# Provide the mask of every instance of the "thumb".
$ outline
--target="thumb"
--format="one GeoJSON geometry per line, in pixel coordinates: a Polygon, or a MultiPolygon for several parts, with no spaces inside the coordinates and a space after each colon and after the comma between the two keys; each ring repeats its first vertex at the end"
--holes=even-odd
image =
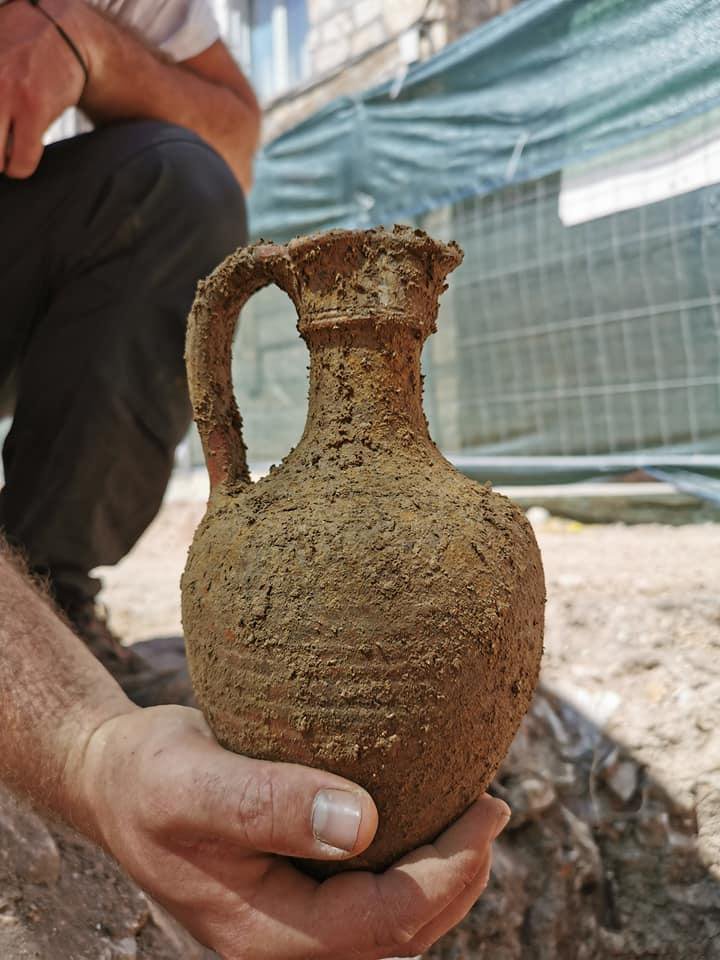
{"type": "Polygon", "coordinates": [[[186,807],[186,826],[221,837],[249,849],[293,857],[329,860],[347,859],[362,852],[371,842],[377,829],[378,815],[374,802],[366,791],[350,781],[330,773],[296,764],[268,762],[235,755],[218,746],[202,743],[203,763],[196,762],[191,767],[198,775],[193,792],[193,802],[186,807]]]}

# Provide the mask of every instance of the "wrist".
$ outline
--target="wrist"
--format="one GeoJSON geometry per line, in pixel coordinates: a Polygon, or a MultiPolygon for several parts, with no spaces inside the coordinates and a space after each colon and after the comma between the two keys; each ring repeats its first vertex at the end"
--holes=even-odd
{"type": "Polygon", "coordinates": [[[93,18],[87,14],[91,12],[87,4],[82,0],[40,0],[39,4],[42,8],[68,35],[76,47],[85,64],[89,74],[93,73],[92,64],[93,38],[93,18]]]}
{"type": "Polygon", "coordinates": [[[72,774],[75,809],[79,818],[73,825],[113,856],[122,856],[117,840],[124,837],[129,823],[137,813],[138,807],[152,806],[154,799],[138,793],[137,786],[167,747],[169,739],[199,734],[214,740],[197,710],[179,706],[166,706],[141,709],[127,701],[127,709],[116,709],[96,725],[74,752],[72,774]]]}
{"type": "Polygon", "coordinates": [[[0,9],[8,10],[12,32],[13,17],[16,30],[25,31],[33,41],[33,48],[37,48],[37,62],[49,61],[53,64],[56,88],[65,102],[62,106],[75,106],[83,93],[89,79],[89,52],[92,48],[85,13],[88,8],[84,0],[7,0],[0,9]],[[80,89],[73,95],[74,77],[80,79],[80,89]]]}
{"type": "Polygon", "coordinates": [[[103,771],[103,765],[108,749],[108,744],[118,720],[130,714],[143,713],[119,689],[97,705],[83,705],[80,715],[68,718],[61,733],[61,740],[66,745],[61,786],[61,814],[72,826],[101,846],[106,845],[103,830],[104,813],[103,790],[107,778],[103,771]]]}

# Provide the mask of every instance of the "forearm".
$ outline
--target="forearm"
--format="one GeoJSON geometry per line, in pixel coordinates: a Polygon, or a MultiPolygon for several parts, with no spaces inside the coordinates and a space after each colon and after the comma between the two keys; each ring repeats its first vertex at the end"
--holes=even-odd
{"type": "Polygon", "coordinates": [[[94,730],[107,719],[135,709],[110,676],[57,616],[50,604],[21,572],[0,542],[0,779],[17,792],[29,797],[35,805],[92,834],[94,830],[69,773],[79,765],[84,747],[94,730]]]}
{"type": "Polygon", "coordinates": [[[90,78],[79,105],[98,123],[121,119],[155,119],[176,123],[194,131],[222,155],[247,193],[251,185],[253,157],[259,140],[259,111],[250,86],[241,79],[231,89],[210,77],[201,76],[184,66],[170,63],[144,45],[133,33],[82,3],[74,3],[69,19],[81,40],[88,62],[90,78]]]}

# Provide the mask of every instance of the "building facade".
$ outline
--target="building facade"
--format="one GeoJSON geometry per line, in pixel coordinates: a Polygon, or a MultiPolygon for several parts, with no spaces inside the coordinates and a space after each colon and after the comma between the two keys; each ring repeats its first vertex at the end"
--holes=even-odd
{"type": "Polygon", "coordinates": [[[215,12],[228,45],[253,82],[265,110],[264,139],[269,141],[340,95],[346,95],[394,79],[400,88],[407,66],[437,52],[440,48],[509,8],[520,0],[405,0],[401,3],[390,3],[379,0],[214,0],[215,12]]]}

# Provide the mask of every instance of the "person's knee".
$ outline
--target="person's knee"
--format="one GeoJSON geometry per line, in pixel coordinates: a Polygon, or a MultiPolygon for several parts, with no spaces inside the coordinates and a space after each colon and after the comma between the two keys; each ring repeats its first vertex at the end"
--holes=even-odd
{"type": "Polygon", "coordinates": [[[74,270],[76,255],[84,265],[95,257],[104,262],[114,257],[139,254],[144,265],[168,263],[199,277],[208,272],[227,254],[247,241],[244,196],[228,164],[204,141],[191,130],[166,122],[148,120],[119,122],[48,146],[34,183],[63,184],[69,198],[57,258],[74,270]],[[68,244],[68,236],[82,236],[82,244],[68,244]]]}
{"type": "Polygon", "coordinates": [[[95,159],[95,168],[105,169],[105,180],[99,192],[94,214],[98,221],[100,238],[112,237],[111,246],[119,248],[131,245],[141,257],[162,270],[162,265],[195,275],[193,282],[210,271],[229,253],[247,241],[246,213],[243,193],[229,166],[217,152],[191,130],[155,120],[119,124],[88,135],[87,149],[95,159]]]}
{"type": "Polygon", "coordinates": [[[139,395],[147,381],[164,396],[155,403],[163,412],[176,401],[183,419],[188,414],[183,357],[186,322],[198,281],[208,275],[224,257],[246,242],[245,207],[242,191],[225,161],[197,135],[183,128],[164,123],[142,122],[122,125],[102,131],[86,145],[104,169],[101,188],[97,189],[89,226],[94,241],[83,244],[83,257],[95,257],[101,266],[103,284],[98,283],[97,269],[91,297],[96,287],[106,299],[108,289],[118,290],[111,309],[103,307],[103,374],[112,384],[120,367],[139,395]]]}
{"type": "Polygon", "coordinates": [[[243,193],[231,169],[221,156],[198,136],[190,131],[170,125],[162,125],[162,131],[156,130],[141,162],[154,168],[155,185],[145,209],[150,219],[162,216],[165,229],[172,232],[179,250],[199,257],[201,270],[207,272],[229,253],[247,241],[246,211],[243,193]]]}
{"type": "Polygon", "coordinates": [[[243,193],[232,171],[224,159],[199,137],[186,132],[184,137],[162,143],[158,148],[166,172],[170,192],[173,198],[173,215],[192,238],[196,237],[214,257],[217,261],[247,241],[246,211],[243,193]]]}

